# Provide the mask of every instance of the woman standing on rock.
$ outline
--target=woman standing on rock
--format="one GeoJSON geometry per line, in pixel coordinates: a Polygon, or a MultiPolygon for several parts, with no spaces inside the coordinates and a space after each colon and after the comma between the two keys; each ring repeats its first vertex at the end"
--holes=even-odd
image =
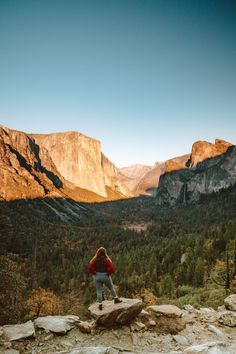
{"type": "Polygon", "coordinates": [[[108,288],[114,300],[114,303],[118,303],[123,302],[117,296],[115,291],[111,277],[112,272],[113,273],[114,269],[113,264],[111,260],[108,256],[105,248],[101,247],[97,250],[97,251],[95,255],[89,263],[88,269],[89,273],[93,274],[94,276],[95,283],[96,285],[97,297],[99,304],[99,309],[102,310],[103,292],[103,284],[105,284],[108,288]]]}

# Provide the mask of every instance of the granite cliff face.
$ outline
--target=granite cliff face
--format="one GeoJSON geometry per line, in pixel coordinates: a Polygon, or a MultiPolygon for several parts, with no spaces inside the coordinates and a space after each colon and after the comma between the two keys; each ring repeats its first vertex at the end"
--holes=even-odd
{"type": "Polygon", "coordinates": [[[51,158],[59,172],[66,180],[81,188],[89,190],[102,196],[107,198],[107,195],[101,161],[101,143],[97,140],[86,136],[77,132],[64,132],[66,133],[42,134],[35,134],[31,135],[40,147],[41,148],[45,148],[49,151],[51,158]]]}
{"type": "Polygon", "coordinates": [[[102,167],[104,175],[105,183],[105,185],[109,187],[114,191],[120,194],[121,196],[126,197],[130,197],[134,196],[132,192],[132,189],[130,185],[130,182],[132,179],[122,174],[112,162],[103,154],[102,155],[102,167]]]}
{"type": "Polygon", "coordinates": [[[18,198],[30,198],[43,197],[46,195],[54,195],[63,185],[57,170],[46,150],[43,152],[46,163],[46,166],[43,166],[39,154],[39,148],[33,139],[24,133],[8,129],[0,126],[0,179],[1,183],[0,188],[0,199],[10,200],[18,198]]]}
{"type": "Polygon", "coordinates": [[[157,190],[157,203],[162,204],[175,205],[179,203],[194,202],[198,200],[200,196],[216,192],[223,188],[228,188],[236,183],[236,147],[229,143],[217,139],[215,144],[211,144],[206,142],[198,142],[193,145],[191,156],[188,162],[190,167],[165,173],[160,178],[159,187],[157,190]],[[206,151],[204,148],[205,145],[206,151]]]}
{"type": "Polygon", "coordinates": [[[85,136],[77,132],[70,132],[50,134],[27,134],[23,132],[13,130],[0,126],[0,178],[1,182],[0,189],[0,199],[9,200],[23,198],[33,198],[56,197],[69,198],[78,201],[102,201],[122,198],[133,195],[126,184],[128,178],[122,175],[117,169],[114,164],[107,159],[101,152],[101,145],[98,140],[85,136]]]}

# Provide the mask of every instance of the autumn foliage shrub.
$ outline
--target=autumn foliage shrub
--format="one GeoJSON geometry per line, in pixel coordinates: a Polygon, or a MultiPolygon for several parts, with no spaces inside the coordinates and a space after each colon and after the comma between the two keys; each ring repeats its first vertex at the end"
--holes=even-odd
{"type": "Polygon", "coordinates": [[[47,289],[37,288],[39,289],[34,289],[32,290],[29,298],[27,301],[27,307],[31,315],[38,317],[38,316],[43,315],[57,315],[61,313],[62,311],[62,305],[60,300],[51,290],[47,289]]]}

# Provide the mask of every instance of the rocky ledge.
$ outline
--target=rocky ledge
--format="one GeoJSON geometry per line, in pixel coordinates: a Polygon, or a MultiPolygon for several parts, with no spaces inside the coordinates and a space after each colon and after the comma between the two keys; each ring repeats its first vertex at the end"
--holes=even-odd
{"type": "MultiPolygon", "coordinates": [[[[0,353],[11,354],[25,353],[30,354],[51,354],[55,353],[62,354],[133,354],[137,353],[148,354],[177,354],[181,353],[186,354],[196,353],[207,354],[235,354],[236,342],[236,321],[233,321],[236,313],[236,295],[230,295],[225,301],[224,305],[215,310],[211,308],[203,308],[197,309],[188,304],[182,309],[172,305],[154,305],[142,310],[142,301],[132,299],[123,299],[123,303],[115,305],[111,302],[106,302],[103,310],[97,316],[97,304],[91,305],[90,310],[96,320],[82,321],[76,316],[47,316],[38,318],[34,321],[29,321],[24,324],[7,325],[0,328],[0,353]],[[128,320],[129,324],[118,325],[116,321],[120,314],[129,313],[129,309],[136,308],[135,318],[128,320]],[[99,319],[103,318],[103,325],[99,325],[99,319]],[[112,323],[111,318],[116,322],[112,323]]],[[[121,318],[128,318],[122,314],[121,318]]]]}

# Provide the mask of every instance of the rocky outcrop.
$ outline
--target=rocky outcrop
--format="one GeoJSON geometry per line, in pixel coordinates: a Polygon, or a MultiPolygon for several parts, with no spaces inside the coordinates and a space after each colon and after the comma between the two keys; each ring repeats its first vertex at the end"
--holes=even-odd
{"type": "Polygon", "coordinates": [[[103,301],[103,308],[101,312],[98,307],[97,303],[93,304],[88,308],[93,318],[95,318],[97,324],[107,327],[110,327],[118,325],[123,325],[129,323],[141,312],[143,305],[141,300],[134,299],[130,299],[122,298],[122,302],[118,304],[114,304],[114,302],[110,301],[103,301]]]}
{"type": "Polygon", "coordinates": [[[147,311],[154,317],[155,321],[155,327],[157,332],[161,334],[166,333],[176,334],[183,330],[186,326],[186,322],[185,321],[182,317],[183,313],[177,306],[171,305],[152,305],[147,308],[147,311]]]}
{"type": "Polygon", "coordinates": [[[147,310],[148,311],[155,314],[157,317],[160,316],[165,316],[171,318],[181,318],[183,314],[183,313],[177,306],[173,305],[152,305],[148,307],[147,310]]]}
{"type": "Polygon", "coordinates": [[[69,315],[67,316],[52,316],[38,317],[34,322],[36,328],[41,328],[45,330],[47,332],[52,332],[58,334],[65,334],[73,328],[79,323],[79,316],[69,315]]]}
{"type": "Polygon", "coordinates": [[[163,174],[160,178],[159,186],[156,195],[158,204],[162,204],[175,205],[179,203],[193,202],[197,201],[200,197],[202,195],[210,194],[218,191],[224,188],[228,188],[236,183],[236,147],[231,145],[226,152],[215,157],[197,163],[197,165],[193,168],[183,169],[163,174]]]}
{"type": "MultiPolygon", "coordinates": [[[[3,330],[0,326],[0,353],[22,353],[55,354],[53,353],[74,354],[123,354],[127,353],[134,354],[149,354],[153,353],[158,354],[182,354],[186,353],[217,354],[235,354],[236,341],[235,334],[235,327],[217,321],[225,310],[225,306],[221,306],[217,311],[210,308],[203,308],[197,309],[190,305],[185,305],[182,310],[172,305],[153,305],[140,312],[130,325],[118,326],[114,326],[114,328],[106,328],[102,325],[93,326],[93,331],[89,332],[80,330],[76,321],[76,327],[67,332],[61,332],[67,336],[49,334],[41,330],[36,330],[35,337],[17,340],[13,340],[6,342],[7,338],[3,336],[3,330]],[[178,334],[169,332],[162,332],[163,329],[172,331],[174,322],[180,320],[185,321],[185,326],[178,334]],[[166,327],[160,327],[164,317],[166,327]],[[148,324],[150,321],[154,322],[152,326],[148,324]]],[[[92,326],[92,322],[83,323],[88,327],[92,326]]],[[[227,311],[231,313],[236,313],[233,311],[227,311]]]]}
{"type": "Polygon", "coordinates": [[[184,169],[188,168],[189,158],[190,160],[190,154],[186,154],[186,155],[179,156],[175,158],[167,160],[164,164],[164,173],[170,172],[182,169],[184,169]]]}
{"type": "Polygon", "coordinates": [[[208,159],[211,158],[215,157],[224,153],[225,153],[232,144],[223,140],[219,139],[215,139],[215,144],[210,143],[206,141],[198,141],[193,144],[192,149],[190,160],[190,167],[196,167],[198,163],[208,159]]]}
{"type": "Polygon", "coordinates": [[[3,335],[7,340],[12,341],[20,340],[26,338],[35,337],[35,329],[32,321],[28,321],[28,322],[21,324],[11,325],[7,325],[3,326],[3,335]]]}
{"type": "Polygon", "coordinates": [[[227,326],[234,327],[236,327],[236,313],[232,311],[226,311],[222,313],[221,313],[218,320],[219,322],[227,326]]]}
{"type": "Polygon", "coordinates": [[[224,304],[226,308],[227,309],[232,311],[236,311],[236,296],[235,294],[231,294],[233,295],[229,295],[226,299],[225,297],[224,304]]]}

